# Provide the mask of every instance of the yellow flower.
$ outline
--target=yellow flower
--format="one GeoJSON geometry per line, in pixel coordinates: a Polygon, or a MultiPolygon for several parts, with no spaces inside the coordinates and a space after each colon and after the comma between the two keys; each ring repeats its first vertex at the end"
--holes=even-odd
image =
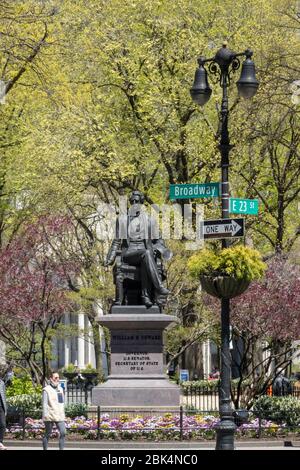
{"type": "Polygon", "coordinates": [[[200,422],[198,423],[203,423],[206,421],[202,418],[204,417],[200,415],[196,415],[198,416],[195,416],[195,421],[200,422]]]}
{"type": "Polygon", "coordinates": [[[124,422],[122,423],[129,421],[129,415],[127,414],[121,414],[119,418],[121,422],[124,422]]]}

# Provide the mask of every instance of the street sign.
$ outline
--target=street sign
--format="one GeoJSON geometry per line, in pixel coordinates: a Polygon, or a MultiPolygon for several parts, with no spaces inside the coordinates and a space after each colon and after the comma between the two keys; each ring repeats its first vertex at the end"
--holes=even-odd
{"type": "Polygon", "coordinates": [[[228,219],[223,219],[200,221],[200,238],[208,239],[212,238],[216,239],[231,238],[239,238],[244,236],[244,218],[230,218],[228,219]]]}
{"type": "Polygon", "coordinates": [[[179,376],[179,380],[182,381],[189,381],[189,370],[184,369],[180,369],[179,376]]]}
{"type": "Polygon", "coordinates": [[[246,199],[230,198],[229,201],[229,212],[232,213],[240,214],[257,215],[258,213],[258,199],[246,199]]]}
{"type": "Polygon", "coordinates": [[[60,379],[59,382],[59,384],[62,388],[65,394],[67,393],[67,379],[60,379]]]}
{"type": "Polygon", "coordinates": [[[191,184],[170,184],[170,199],[180,199],[199,198],[214,197],[218,197],[220,193],[220,183],[207,183],[203,184],[197,183],[191,184]]]}

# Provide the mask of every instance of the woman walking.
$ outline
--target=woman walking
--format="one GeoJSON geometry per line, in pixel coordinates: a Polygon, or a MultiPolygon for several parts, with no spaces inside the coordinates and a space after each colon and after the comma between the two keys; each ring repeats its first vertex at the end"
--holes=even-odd
{"type": "Polygon", "coordinates": [[[59,450],[64,450],[65,432],[66,434],[65,425],[64,398],[64,393],[62,388],[59,384],[59,375],[57,372],[53,372],[51,375],[49,384],[43,388],[43,393],[42,397],[43,415],[43,420],[45,424],[45,433],[43,439],[43,449],[47,450],[48,446],[48,442],[52,432],[53,427],[54,423],[58,429],[59,433],[59,450]]]}

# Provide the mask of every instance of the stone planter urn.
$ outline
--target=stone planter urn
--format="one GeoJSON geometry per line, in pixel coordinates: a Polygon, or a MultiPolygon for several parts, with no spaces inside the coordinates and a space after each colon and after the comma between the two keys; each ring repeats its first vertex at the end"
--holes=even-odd
{"type": "Polygon", "coordinates": [[[228,276],[200,276],[200,282],[203,290],[209,294],[215,297],[220,298],[230,299],[239,295],[246,291],[250,283],[250,281],[243,279],[238,279],[228,276]]]}
{"type": "Polygon", "coordinates": [[[91,372],[82,372],[81,374],[84,379],[85,379],[88,384],[96,382],[97,377],[97,373],[91,372]]]}
{"type": "Polygon", "coordinates": [[[92,380],[96,378],[97,377],[97,373],[89,372],[82,372],[81,374],[84,378],[88,380],[92,380]]]}
{"type": "Polygon", "coordinates": [[[63,376],[69,380],[67,381],[71,381],[75,379],[78,375],[78,373],[76,372],[63,372],[63,376]]]}

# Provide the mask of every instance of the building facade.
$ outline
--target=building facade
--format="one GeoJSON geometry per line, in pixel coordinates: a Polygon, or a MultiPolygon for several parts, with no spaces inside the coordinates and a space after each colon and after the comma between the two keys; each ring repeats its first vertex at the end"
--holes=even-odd
{"type": "MultiPolygon", "coordinates": [[[[52,354],[53,358],[51,362],[51,367],[54,369],[61,369],[72,363],[80,369],[84,369],[88,364],[94,367],[96,366],[94,346],[93,345],[93,338],[90,323],[86,314],[81,313],[75,314],[66,313],[64,316],[63,323],[66,327],[71,326],[73,334],[66,338],[54,338],[53,341],[52,354]],[[79,334],[74,334],[77,328],[79,334]]],[[[104,336],[100,328],[102,359],[103,372],[106,376],[108,373],[107,360],[104,336]]]]}

